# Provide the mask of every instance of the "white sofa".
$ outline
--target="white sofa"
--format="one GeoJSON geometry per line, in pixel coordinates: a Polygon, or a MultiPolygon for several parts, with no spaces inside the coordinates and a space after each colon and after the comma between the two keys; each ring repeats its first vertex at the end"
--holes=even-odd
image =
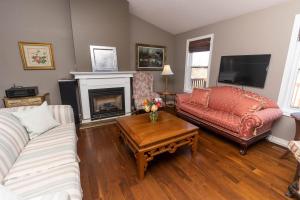
{"type": "Polygon", "coordinates": [[[0,109],[0,183],[13,192],[19,197],[24,200],[31,199],[47,199],[56,198],[59,196],[67,196],[66,199],[75,200],[82,200],[82,192],[80,182],[80,174],[77,153],[77,138],[72,109],[71,106],[59,105],[49,105],[49,110],[53,113],[54,119],[60,123],[60,126],[50,130],[35,138],[30,140],[24,127],[19,122],[10,112],[19,110],[32,109],[32,106],[0,109]]]}

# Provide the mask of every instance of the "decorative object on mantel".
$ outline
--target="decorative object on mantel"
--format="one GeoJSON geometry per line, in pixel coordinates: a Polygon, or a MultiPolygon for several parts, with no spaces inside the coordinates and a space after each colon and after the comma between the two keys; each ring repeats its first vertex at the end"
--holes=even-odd
{"type": "Polygon", "coordinates": [[[100,46],[98,46],[90,45],[90,49],[92,68],[93,72],[110,71],[118,71],[117,60],[116,47],[100,46]]]}
{"type": "Polygon", "coordinates": [[[144,109],[148,114],[149,112],[149,117],[151,122],[156,122],[158,119],[158,108],[160,108],[162,104],[161,101],[162,101],[161,98],[156,98],[152,100],[145,99],[143,103],[144,109]]]}
{"type": "Polygon", "coordinates": [[[9,98],[5,97],[4,100],[4,104],[6,108],[14,107],[25,106],[31,106],[40,105],[45,101],[46,101],[48,95],[49,97],[49,93],[44,93],[46,94],[41,95],[26,97],[13,98],[9,98]]]}
{"type": "Polygon", "coordinates": [[[166,61],[166,48],[165,46],[155,45],[143,44],[137,43],[136,46],[136,69],[139,70],[146,70],[144,71],[151,70],[162,70],[164,65],[166,61]]]}
{"type": "Polygon", "coordinates": [[[24,70],[54,70],[55,68],[53,54],[53,48],[51,43],[43,43],[25,42],[22,41],[18,42],[20,53],[23,65],[24,70]]]}
{"type": "Polygon", "coordinates": [[[162,74],[165,78],[165,91],[163,92],[168,93],[167,89],[168,83],[168,76],[173,75],[174,75],[173,71],[171,69],[170,65],[164,65],[163,72],[162,70],[161,76],[162,74]]]}

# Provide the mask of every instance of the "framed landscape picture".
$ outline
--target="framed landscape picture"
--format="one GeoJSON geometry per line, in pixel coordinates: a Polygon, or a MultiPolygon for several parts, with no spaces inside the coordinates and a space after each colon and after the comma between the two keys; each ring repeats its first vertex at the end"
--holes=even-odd
{"type": "Polygon", "coordinates": [[[19,42],[19,48],[22,61],[24,70],[54,70],[55,68],[53,55],[53,51],[52,44],[50,43],[43,43],[23,42],[19,42]]]}
{"type": "Polygon", "coordinates": [[[143,44],[137,43],[136,46],[136,69],[139,70],[143,70],[147,71],[152,70],[162,70],[164,65],[166,62],[166,48],[165,46],[153,45],[143,44]]]}

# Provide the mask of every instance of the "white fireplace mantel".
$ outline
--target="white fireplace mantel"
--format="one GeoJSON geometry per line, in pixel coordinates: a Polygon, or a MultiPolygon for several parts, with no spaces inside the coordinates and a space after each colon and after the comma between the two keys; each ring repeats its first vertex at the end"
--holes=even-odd
{"type": "Polygon", "coordinates": [[[74,75],[74,78],[78,80],[79,84],[79,88],[81,101],[82,119],[82,123],[91,122],[91,118],[89,96],[89,90],[94,89],[113,88],[120,87],[124,87],[125,105],[125,115],[130,115],[131,111],[131,90],[130,79],[136,71],[117,71],[115,72],[70,72],[70,74],[74,75]]]}
{"type": "Polygon", "coordinates": [[[135,71],[115,71],[111,72],[70,72],[70,74],[74,75],[74,78],[77,79],[89,79],[110,78],[118,78],[123,77],[121,78],[128,77],[133,77],[133,74],[137,72],[135,71]]]}

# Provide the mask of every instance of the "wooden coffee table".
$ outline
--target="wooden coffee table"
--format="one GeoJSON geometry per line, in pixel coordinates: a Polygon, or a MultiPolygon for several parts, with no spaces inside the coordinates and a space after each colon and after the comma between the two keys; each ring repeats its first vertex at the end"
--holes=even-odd
{"type": "Polygon", "coordinates": [[[192,124],[181,119],[171,114],[161,111],[159,114],[159,118],[157,122],[150,122],[149,115],[148,113],[118,118],[117,123],[121,131],[121,135],[124,141],[129,147],[133,152],[135,156],[137,164],[137,170],[139,178],[143,179],[149,161],[153,160],[154,156],[165,152],[174,153],[178,147],[185,145],[191,146],[192,152],[196,152],[197,148],[198,136],[198,128],[192,124]]]}

